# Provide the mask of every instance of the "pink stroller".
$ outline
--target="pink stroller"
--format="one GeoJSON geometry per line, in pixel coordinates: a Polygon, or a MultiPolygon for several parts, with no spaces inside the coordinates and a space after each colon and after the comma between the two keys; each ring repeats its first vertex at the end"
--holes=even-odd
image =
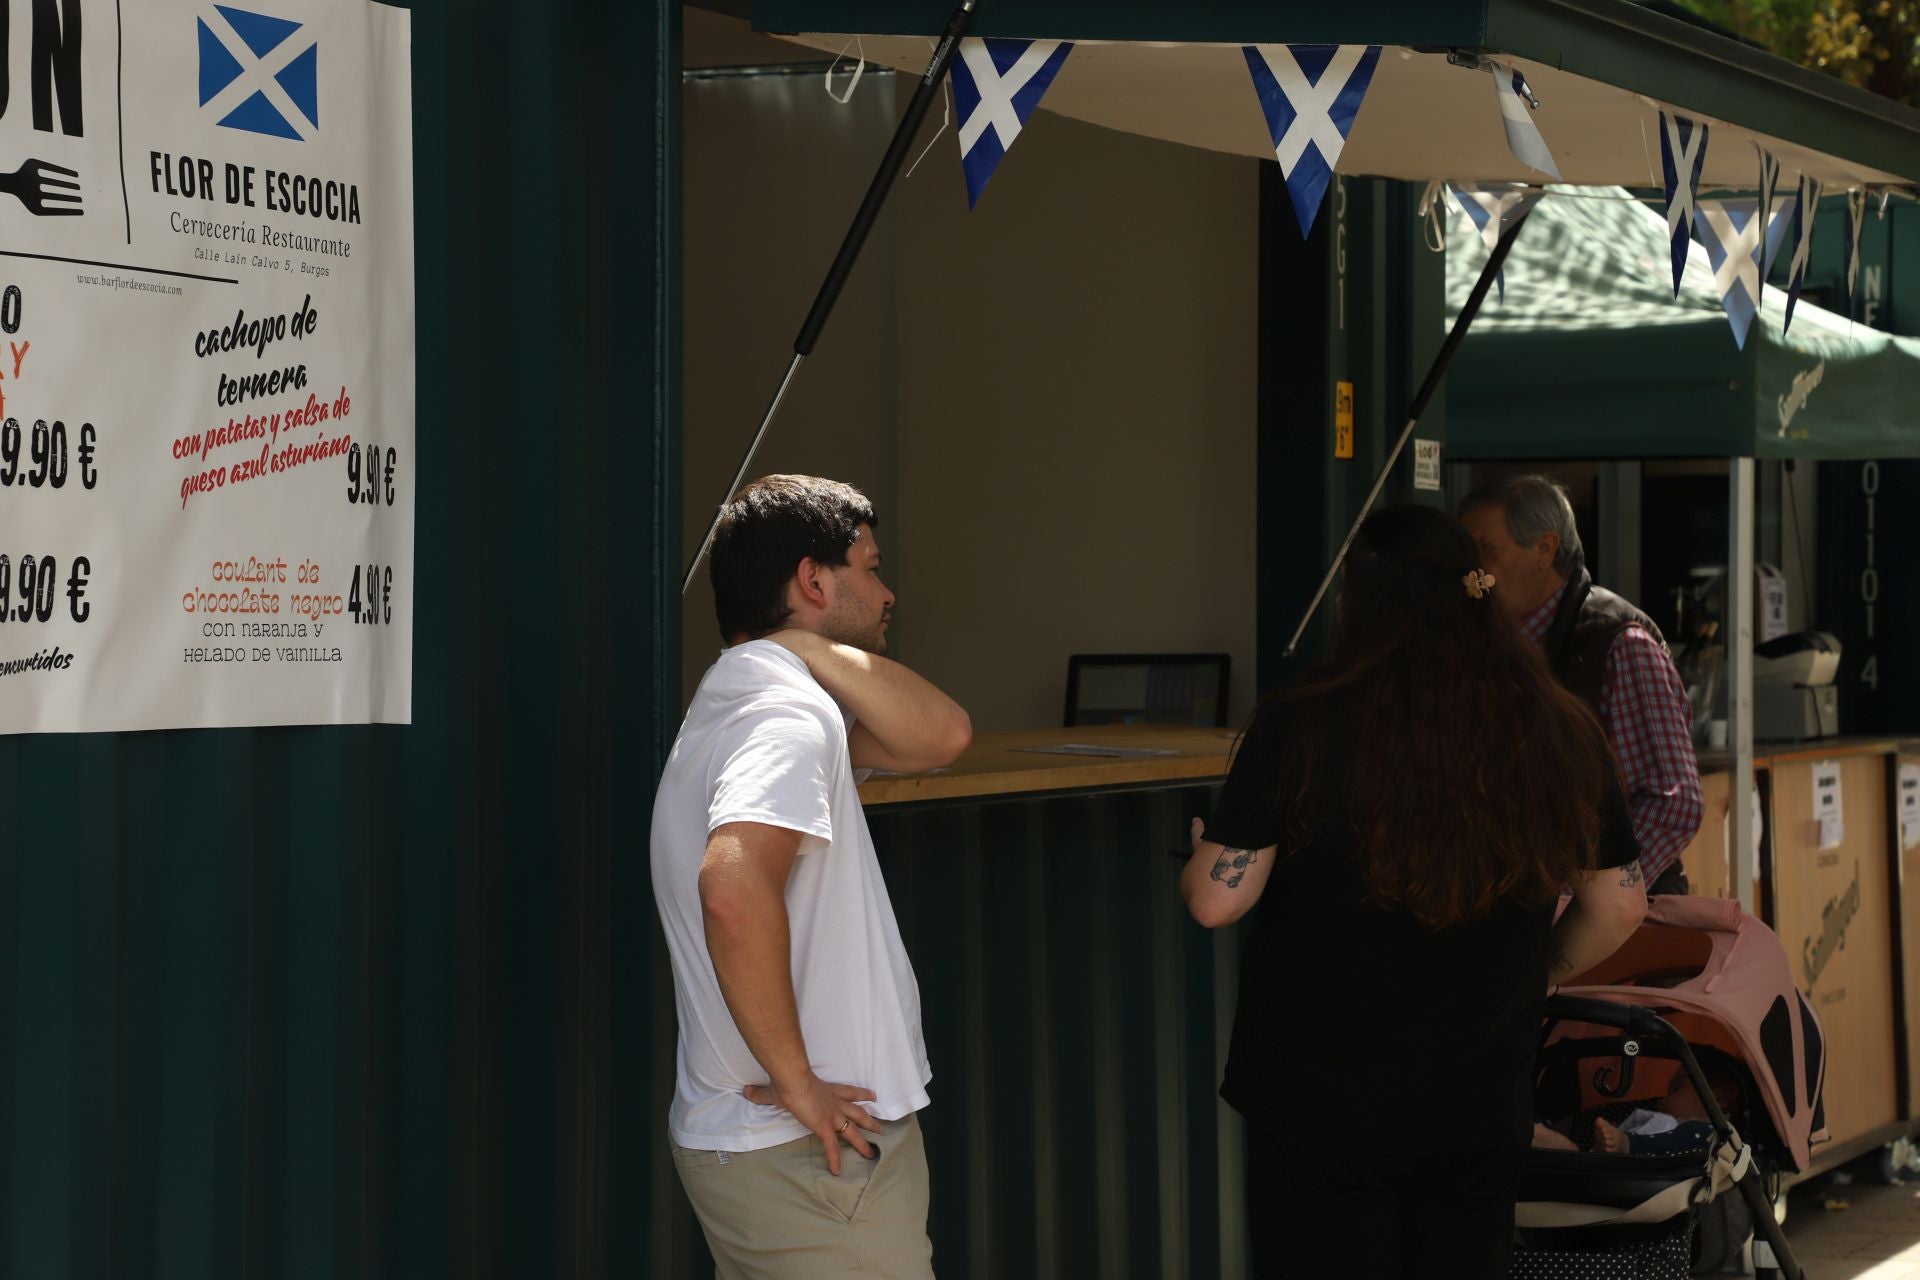
{"type": "Polygon", "coordinates": [[[1531,1153],[1520,1195],[1513,1276],[1520,1280],[1573,1276],[1628,1276],[1654,1280],[1712,1273],[1730,1266],[1751,1237],[1758,1273],[1802,1276],[1772,1211],[1782,1171],[1806,1169],[1812,1145],[1826,1139],[1822,1110],[1823,1036],[1814,1010],[1795,988],[1786,952],[1775,935],[1731,900],[1664,896],[1653,899],[1646,922],[1618,952],[1550,1000],[1536,1067],[1536,1113],[1543,1118],[1622,1113],[1638,1101],[1655,1110],[1677,1073],[1685,1072],[1712,1128],[1697,1151],[1652,1155],[1538,1149],[1531,1153]]]}

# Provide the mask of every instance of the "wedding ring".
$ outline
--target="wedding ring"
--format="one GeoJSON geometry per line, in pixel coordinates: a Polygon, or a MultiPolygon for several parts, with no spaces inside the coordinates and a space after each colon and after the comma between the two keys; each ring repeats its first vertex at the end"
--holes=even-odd
{"type": "Polygon", "coordinates": [[[851,1117],[844,1117],[841,1123],[835,1130],[836,1135],[843,1133],[848,1128],[851,1123],[851,1117]]]}

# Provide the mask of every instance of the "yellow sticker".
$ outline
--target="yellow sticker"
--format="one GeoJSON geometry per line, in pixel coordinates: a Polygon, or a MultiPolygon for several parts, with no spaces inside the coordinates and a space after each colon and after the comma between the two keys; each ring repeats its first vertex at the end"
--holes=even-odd
{"type": "Polygon", "coordinates": [[[1354,435],[1353,382],[1341,380],[1336,382],[1334,456],[1338,459],[1352,459],[1354,455],[1354,435]]]}

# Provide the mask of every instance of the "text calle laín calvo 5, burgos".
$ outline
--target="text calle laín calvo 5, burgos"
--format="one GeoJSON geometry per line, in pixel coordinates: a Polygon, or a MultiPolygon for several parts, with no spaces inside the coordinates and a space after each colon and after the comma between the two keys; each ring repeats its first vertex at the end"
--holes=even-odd
{"type": "MultiPolygon", "coordinates": [[[[233,245],[348,259],[352,254],[352,241],[342,235],[290,230],[288,219],[333,223],[337,228],[361,224],[360,192],[356,184],[269,168],[225,162],[217,166],[212,160],[154,151],[150,153],[150,176],[153,192],[184,200],[217,201],[231,207],[261,210],[273,219],[225,221],[193,217],[179,210],[170,215],[170,228],[177,234],[233,245]]],[[[196,246],[195,259],[280,270],[290,264],[263,254],[196,246]]],[[[301,262],[300,273],[320,278],[330,274],[325,264],[301,262]]]]}

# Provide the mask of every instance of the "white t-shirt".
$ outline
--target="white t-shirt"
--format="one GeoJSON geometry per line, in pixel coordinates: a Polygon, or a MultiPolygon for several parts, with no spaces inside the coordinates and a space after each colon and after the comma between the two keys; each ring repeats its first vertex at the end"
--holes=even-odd
{"type": "Polygon", "coordinates": [[[782,1108],[748,1103],[742,1089],[769,1080],[741,1037],[722,996],[706,943],[697,879],[709,833],[727,822],[758,822],[804,834],[785,894],[790,923],[792,976],[801,1028],[813,1071],[823,1081],[866,1087],[877,1095],[866,1109],[882,1120],[899,1119],[927,1105],[931,1074],[923,1042],[916,980],[902,943],[862,809],[848,752],[848,718],[795,654],[770,641],[752,641],[725,650],[701,682],[664,770],[654,804],[651,832],[652,883],[672,960],[679,1027],[676,1092],[668,1114],[671,1137],[684,1148],[750,1152],[804,1137],[809,1131],[782,1108]]]}

